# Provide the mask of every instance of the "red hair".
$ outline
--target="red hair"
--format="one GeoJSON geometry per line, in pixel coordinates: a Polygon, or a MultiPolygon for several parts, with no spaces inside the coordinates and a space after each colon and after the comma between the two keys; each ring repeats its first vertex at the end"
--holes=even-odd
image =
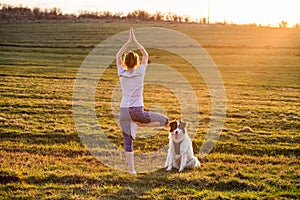
{"type": "Polygon", "coordinates": [[[128,69],[132,69],[138,66],[139,62],[139,58],[138,54],[132,51],[128,52],[126,55],[125,53],[124,60],[124,66],[128,69]]]}

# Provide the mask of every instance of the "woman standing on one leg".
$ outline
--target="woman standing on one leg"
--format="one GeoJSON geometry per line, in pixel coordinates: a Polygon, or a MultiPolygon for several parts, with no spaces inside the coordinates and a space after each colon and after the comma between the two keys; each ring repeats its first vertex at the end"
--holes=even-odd
{"type": "Polygon", "coordinates": [[[144,106],[143,99],[143,88],[144,78],[148,61],[148,53],[144,48],[137,40],[134,34],[133,28],[131,27],[128,41],[123,45],[116,55],[116,62],[118,69],[118,73],[120,80],[122,91],[122,98],[120,108],[120,123],[124,140],[125,156],[129,169],[130,174],[136,174],[134,167],[134,158],[132,146],[132,142],[135,138],[135,133],[139,126],[164,126],[168,124],[168,117],[152,112],[148,112],[144,111],[143,106],[144,106]],[[142,60],[140,63],[138,54],[132,51],[127,52],[122,61],[122,56],[131,42],[133,42],[139,49],[142,55],[142,60]]]}

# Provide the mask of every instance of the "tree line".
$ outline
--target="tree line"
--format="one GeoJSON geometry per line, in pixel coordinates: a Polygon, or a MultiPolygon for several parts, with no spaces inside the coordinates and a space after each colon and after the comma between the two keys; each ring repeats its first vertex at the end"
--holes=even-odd
{"type": "MultiPolygon", "coordinates": [[[[34,21],[63,21],[61,20],[70,21],[80,21],[99,20],[110,21],[108,22],[117,21],[127,21],[140,22],[138,21],[160,22],[164,21],[180,23],[187,23],[194,22],[202,24],[209,24],[208,18],[204,17],[197,19],[192,19],[187,15],[179,15],[171,12],[165,13],[158,11],[153,14],[143,10],[135,10],[130,12],[125,15],[124,13],[113,13],[109,11],[80,11],[78,15],[72,14],[63,14],[61,9],[57,8],[46,9],[42,10],[41,8],[36,7],[31,9],[27,7],[23,7],[22,5],[17,6],[13,6],[5,4],[0,4],[0,22],[11,22],[34,21]]],[[[288,23],[283,20],[277,24],[279,28],[288,28],[288,23]]],[[[222,22],[214,22],[214,24],[219,24],[228,25],[229,23],[225,20],[222,22]]],[[[293,28],[300,28],[300,23],[298,23],[293,26],[293,28]]],[[[254,26],[262,26],[255,24],[248,24],[254,26]]]]}
{"type": "Polygon", "coordinates": [[[185,22],[189,22],[208,23],[205,17],[196,20],[192,20],[188,15],[181,16],[171,12],[167,13],[163,13],[159,11],[153,14],[143,10],[136,10],[132,11],[125,15],[122,13],[113,13],[109,11],[80,11],[78,15],[72,14],[63,14],[60,8],[43,9],[36,7],[32,9],[25,7],[21,6],[13,6],[5,4],[0,4],[1,9],[0,12],[0,21],[3,22],[33,21],[63,20],[108,20],[112,21],[117,20],[143,21],[153,21],[151,22],[160,21],[185,22]]]}

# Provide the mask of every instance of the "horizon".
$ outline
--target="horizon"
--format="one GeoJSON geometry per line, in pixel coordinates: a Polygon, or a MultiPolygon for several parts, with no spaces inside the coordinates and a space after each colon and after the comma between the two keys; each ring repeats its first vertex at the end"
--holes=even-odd
{"type": "Polygon", "coordinates": [[[229,24],[252,24],[273,26],[277,26],[280,22],[284,21],[288,22],[287,26],[290,27],[300,23],[300,12],[297,11],[297,0],[282,0],[274,2],[270,1],[250,0],[245,1],[229,0],[225,2],[221,0],[189,0],[184,4],[179,0],[166,0],[162,1],[156,0],[125,0],[121,3],[116,0],[106,0],[99,2],[95,0],[75,2],[68,0],[63,1],[51,0],[23,0],[21,4],[18,0],[5,0],[0,3],[13,6],[20,6],[31,8],[37,7],[41,9],[46,9],[57,8],[61,10],[63,14],[73,14],[77,15],[82,11],[96,12],[107,11],[114,13],[122,13],[125,15],[135,10],[144,10],[151,14],[153,14],[158,11],[164,13],[168,13],[168,12],[184,16],[188,16],[194,21],[201,18],[209,19],[210,23],[226,22],[229,24]]]}

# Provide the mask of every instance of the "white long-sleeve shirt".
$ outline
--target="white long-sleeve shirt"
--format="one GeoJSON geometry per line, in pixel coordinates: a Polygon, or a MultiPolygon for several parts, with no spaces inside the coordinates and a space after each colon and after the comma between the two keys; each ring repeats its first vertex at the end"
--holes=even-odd
{"type": "Polygon", "coordinates": [[[126,71],[122,66],[118,66],[118,76],[120,77],[120,81],[122,90],[122,98],[120,107],[137,107],[144,106],[143,99],[143,90],[144,78],[146,69],[146,65],[141,65],[133,71],[131,72],[126,71]]]}

